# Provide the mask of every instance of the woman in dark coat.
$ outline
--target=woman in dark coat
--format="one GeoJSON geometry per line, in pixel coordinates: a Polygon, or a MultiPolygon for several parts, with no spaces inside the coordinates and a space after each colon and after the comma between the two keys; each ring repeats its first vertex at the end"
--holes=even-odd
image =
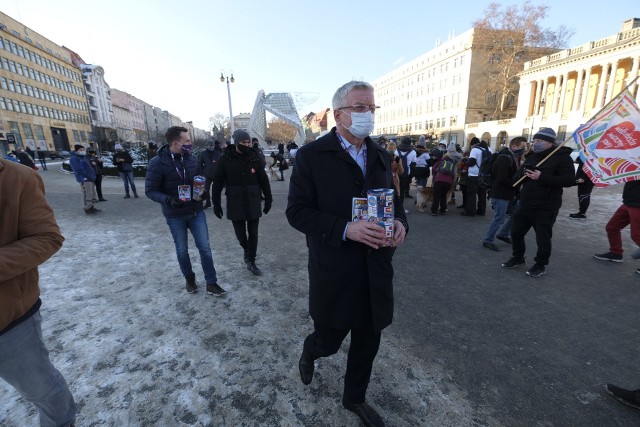
{"type": "Polygon", "coordinates": [[[251,139],[248,133],[238,129],[233,136],[235,143],[227,147],[219,161],[213,179],[213,189],[212,200],[214,213],[218,218],[222,218],[221,195],[222,189],[226,187],[227,209],[227,218],[232,221],[236,236],[244,252],[244,260],[249,271],[256,275],[261,275],[261,271],[256,265],[255,261],[257,252],[259,219],[261,215],[261,195],[264,195],[265,203],[263,213],[268,214],[272,204],[272,196],[268,178],[259,158],[253,149],[251,139]]]}

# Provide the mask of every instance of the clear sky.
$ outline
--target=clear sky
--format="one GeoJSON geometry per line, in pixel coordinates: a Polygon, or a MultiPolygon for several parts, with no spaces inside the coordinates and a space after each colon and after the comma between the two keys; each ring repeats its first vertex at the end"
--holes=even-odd
{"type": "MultiPolygon", "coordinates": [[[[54,42],[76,51],[86,62],[103,66],[108,84],[175,114],[201,128],[208,129],[209,118],[218,112],[229,115],[226,85],[219,81],[221,70],[232,71],[236,80],[231,86],[233,113],[251,112],[258,90],[315,94],[318,100],[298,109],[301,115],[330,106],[333,94],[340,85],[352,79],[371,81],[433,48],[437,39],[446,40],[451,33],[460,34],[470,28],[473,21],[482,15],[490,1],[468,0],[441,2],[421,0],[369,1],[323,0],[315,2],[291,0],[182,0],[119,0],[97,1],[75,0],[0,0],[0,10],[54,42]]],[[[624,19],[640,16],[639,0],[617,0],[611,8],[604,2],[555,0],[533,4],[549,4],[550,11],[542,26],[549,28],[565,25],[575,31],[570,47],[605,37],[618,32],[624,19]]],[[[515,2],[503,1],[506,6],[515,2]]]]}

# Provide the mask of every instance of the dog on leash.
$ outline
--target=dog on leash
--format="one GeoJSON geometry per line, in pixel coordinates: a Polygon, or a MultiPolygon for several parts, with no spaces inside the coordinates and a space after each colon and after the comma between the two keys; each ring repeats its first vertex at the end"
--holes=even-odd
{"type": "Polygon", "coordinates": [[[433,191],[433,187],[424,187],[420,186],[416,188],[416,193],[415,206],[417,211],[423,213],[425,212],[424,208],[427,208],[427,203],[432,202],[434,193],[433,191]]]}

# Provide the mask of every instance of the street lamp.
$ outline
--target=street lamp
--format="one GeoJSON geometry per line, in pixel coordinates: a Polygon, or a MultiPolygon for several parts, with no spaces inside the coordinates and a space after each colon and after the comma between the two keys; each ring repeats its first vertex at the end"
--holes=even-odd
{"type": "Polygon", "coordinates": [[[235,129],[232,110],[232,105],[230,91],[230,83],[234,83],[235,80],[233,76],[233,72],[231,71],[230,76],[225,76],[223,71],[221,71],[220,81],[223,83],[226,81],[228,94],[228,98],[230,117],[230,121],[231,135],[230,139],[233,144],[233,136],[235,129]]]}

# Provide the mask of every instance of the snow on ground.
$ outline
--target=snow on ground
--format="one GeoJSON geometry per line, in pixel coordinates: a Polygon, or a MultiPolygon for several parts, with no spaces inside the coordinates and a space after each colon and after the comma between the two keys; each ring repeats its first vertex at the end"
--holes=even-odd
{"type": "MultiPolygon", "coordinates": [[[[174,252],[174,246],[158,205],[144,197],[143,180],[137,180],[140,199],[122,199],[122,183],[116,179],[106,179],[103,186],[107,202],[96,205],[104,211],[97,216],[86,216],[82,210],[78,186],[72,177],[53,170],[43,173],[48,197],[66,240],[61,250],[40,268],[42,295],[43,332],[54,364],[68,381],[79,408],[77,426],[315,426],[358,425],[358,419],[340,406],[348,340],[334,357],[319,360],[313,383],[306,388],[299,380],[297,365],[303,339],[313,328],[307,313],[306,249],[303,236],[287,225],[284,215],[288,182],[272,182],[275,200],[273,210],[261,220],[258,264],[266,273],[260,278],[253,277],[246,269],[229,220],[217,220],[209,210],[207,214],[219,283],[229,292],[223,299],[204,294],[202,287],[197,295],[186,294],[174,252]]],[[[389,425],[474,425],[479,414],[467,402],[463,393],[447,381],[447,371],[435,365],[426,366],[408,344],[385,330],[367,398],[379,410],[389,425]]],[[[37,411],[4,382],[0,382],[0,426],[12,427],[37,426],[37,411]]],[[[199,281],[203,278],[195,246],[190,242],[192,261],[199,281]]],[[[484,422],[500,425],[489,416],[483,416],[484,422]]]]}

